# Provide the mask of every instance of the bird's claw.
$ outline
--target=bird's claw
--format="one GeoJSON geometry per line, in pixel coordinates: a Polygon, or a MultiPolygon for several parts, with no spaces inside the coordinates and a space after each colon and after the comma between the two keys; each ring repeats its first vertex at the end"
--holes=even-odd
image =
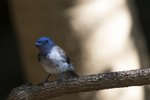
{"type": "Polygon", "coordinates": [[[47,80],[45,80],[41,83],[45,86],[46,86],[49,81],[47,80]]]}

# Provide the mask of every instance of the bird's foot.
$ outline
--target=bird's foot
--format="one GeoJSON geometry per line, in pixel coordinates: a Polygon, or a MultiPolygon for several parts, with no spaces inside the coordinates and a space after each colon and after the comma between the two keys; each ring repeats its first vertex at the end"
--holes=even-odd
{"type": "Polygon", "coordinates": [[[42,83],[45,87],[49,81],[48,80],[51,75],[52,74],[48,74],[48,75],[44,81],[42,83]]]}
{"type": "Polygon", "coordinates": [[[45,80],[41,83],[45,86],[46,86],[49,81],[47,80],[45,80]]]}

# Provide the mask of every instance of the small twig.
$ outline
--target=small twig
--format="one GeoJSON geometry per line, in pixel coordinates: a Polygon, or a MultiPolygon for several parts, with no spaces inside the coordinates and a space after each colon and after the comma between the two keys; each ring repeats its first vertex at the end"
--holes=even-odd
{"type": "Polygon", "coordinates": [[[47,83],[46,86],[41,85],[33,86],[29,86],[23,85],[12,90],[8,97],[8,100],[42,100],[47,98],[51,98],[63,95],[76,93],[79,92],[84,92],[96,90],[108,89],[113,88],[117,88],[131,86],[137,86],[146,85],[150,84],[150,68],[145,68],[147,69],[142,69],[126,71],[113,72],[107,73],[103,73],[92,75],[86,76],[82,76],[79,78],[73,78],[66,80],[65,81],[61,83],[56,81],[47,83]]]}

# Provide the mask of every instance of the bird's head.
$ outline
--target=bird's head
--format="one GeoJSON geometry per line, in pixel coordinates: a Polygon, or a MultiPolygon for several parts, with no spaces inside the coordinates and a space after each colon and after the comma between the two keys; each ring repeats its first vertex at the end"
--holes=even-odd
{"type": "Polygon", "coordinates": [[[44,54],[49,52],[54,45],[55,47],[55,44],[50,38],[46,37],[41,37],[38,39],[37,40],[35,43],[35,46],[41,51],[39,52],[44,54]]]}

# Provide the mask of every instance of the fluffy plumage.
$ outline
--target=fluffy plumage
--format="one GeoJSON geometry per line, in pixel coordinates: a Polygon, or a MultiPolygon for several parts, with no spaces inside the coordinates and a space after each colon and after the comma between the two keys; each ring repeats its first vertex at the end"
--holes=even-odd
{"type": "MultiPolygon", "coordinates": [[[[39,50],[38,59],[41,64],[47,73],[48,72],[50,74],[60,74],[60,79],[63,80],[63,76],[66,71],[67,76],[68,75],[72,75],[72,77],[78,77],[78,75],[73,71],[75,70],[73,65],[70,61],[69,57],[67,57],[64,51],[49,38],[47,37],[42,37],[38,39],[35,43],[36,46],[39,50]]],[[[50,75],[46,78],[47,81],[50,75]]]]}

